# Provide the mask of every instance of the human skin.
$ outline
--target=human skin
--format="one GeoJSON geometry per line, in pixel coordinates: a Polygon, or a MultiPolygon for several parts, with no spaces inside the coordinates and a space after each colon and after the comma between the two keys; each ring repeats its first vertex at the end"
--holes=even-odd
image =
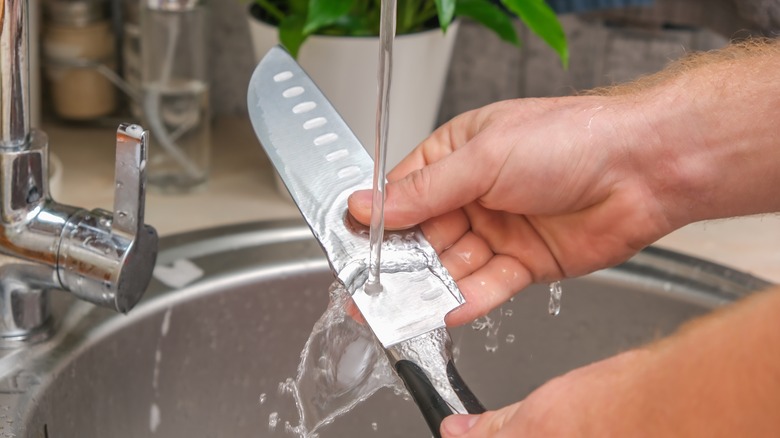
{"type": "MultiPolygon", "coordinates": [[[[467,304],[448,315],[448,325],[464,324],[496,307],[529,284],[577,276],[620,263],[664,235],[687,224],[701,220],[780,211],[780,134],[780,57],[777,43],[751,43],[688,59],[637,83],[586,96],[504,101],[461,115],[438,129],[388,175],[384,221],[388,228],[404,228],[418,223],[467,298],[467,304]]],[[[753,371],[780,370],[780,325],[774,317],[780,310],[779,291],[754,299],[763,302],[723,312],[656,346],[652,346],[590,365],[544,385],[519,404],[479,417],[449,417],[442,425],[443,436],[528,436],[625,436],[631,425],[649,427],[641,433],[653,436],[710,434],[696,426],[711,425],[714,432],[727,415],[711,415],[702,422],[708,403],[699,402],[696,383],[711,382],[706,400],[744,412],[766,412],[734,388],[754,388],[766,384],[780,395],[778,376],[753,371]],[[641,421],[642,412],[662,412],[661,405],[676,396],[682,415],[657,423],[641,421]],[[477,420],[472,434],[454,435],[456,428],[477,420]],[[742,361],[721,361],[736,351],[745,352],[742,361]],[[760,334],[767,343],[754,344],[745,339],[760,334]],[[689,362],[703,368],[674,367],[689,362]],[[731,397],[743,404],[728,404],[731,397]],[[607,428],[595,430],[595,422],[607,428]],[[725,378],[735,384],[721,384],[725,378]]],[[[365,224],[370,218],[371,193],[357,191],[349,200],[350,213],[365,224]]],[[[755,427],[772,426],[780,434],[780,419],[770,415],[755,427]]]]}
{"type": "Polygon", "coordinates": [[[576,370],[548,382],[519,403],[479,416],[450,416],[442,425],[442,437],[766,437],[780,436],[780,326],[777,315],[780,310],[780,288],[751,297],[731,307],[685,325],[674,337],[576,370]]]}

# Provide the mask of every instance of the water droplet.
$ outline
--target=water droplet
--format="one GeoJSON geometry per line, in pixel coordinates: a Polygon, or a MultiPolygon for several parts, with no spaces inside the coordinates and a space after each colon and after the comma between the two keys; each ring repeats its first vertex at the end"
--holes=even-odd
{"type": "Polygon", "coordinates": [[[295,383],[293,379],[288,377],[284,382],[280,382],[278,386],[278,392],[281,396],[282,395],[290,393],[290,394],[294,392],[294,389],[295,383]]]}
{"type": "Polygon", "coordinates": [[[378,424],[376,422],[372,422],[371,425],[373,431],[377,431],[378,429],[378,424]]]}
{"type": "Polygon", "coordinates": [[[159,426],[161,421],[160,409],[157,405],[153,403],[150,409],[150,422],[149,424],[151,433],[155,433],[159,426]]]}
{"type": "Polygon", "coordinates": [[[513,309],[505,309],[503,312],[505,316],[510,317],[513,315],[513,309]]]}
{"type": "Polygon", "coordinates": [[[259,397],[259,404],[262,405],[266,402],[267,398],[267,397],[266,393],[261,393],[259,397]]]}
{"type": "Polygon", "coordinates": [[[561,307],[562,288],[560,280],[550,284],[549,288],[550,292],[550,297],[548,307],[548,311],[550,315],[556,316],[560,313],[561,307]]]}
{"type": "Polygon", "coordinates": [[[161,327],[161,334],[162,336],[166,336],[169,332],[172,313],[172,308],[169,308],[164,315],[161,327]]]}
{"type": "Polygon", "coordinates": [[[269,426],[269,431],[274,432],[278,424],[279,420],[279,416],[278,412],[272,412],[269,416],[268,424],[269,426]]]}
{"type": "Polygon", "coordinates": [[[490,323],[490,321],[488,317],[481,317],[473,321],[471,325],[472,329],[476,330],[477,331],[481,331],[489,327],[490,323]]]}
{"type": "Polygon", "coordinates": [[[507,334],[506,339],[506,343],[510,344],[514,342],[515,340],[515,335],[513,334],[507,334]]]}

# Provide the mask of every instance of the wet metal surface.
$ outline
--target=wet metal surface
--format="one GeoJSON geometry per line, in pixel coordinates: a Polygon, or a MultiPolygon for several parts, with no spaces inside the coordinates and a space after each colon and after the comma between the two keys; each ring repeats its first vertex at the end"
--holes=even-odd
{"type": "MultiPolygon", "coordinates": [[[[333,276],[318,244],[300,221],[216,229],[165,239],[158,261],[159,272],[142,302],[128,315],[118,315],[57,293],[53,300],[56,334],[52,339],[28,349],[7,351],[0,359],[0,436],[32,437],[131,438],[142,436],[195,437],[246,437],[283,436],[282,430],[269,434],[269,416],[274,410],[291,419],[280,407],[257,402],[261,394],[275,394],[278,384],[296,373],[300,352],[315,322],[325,309],[333,276]],[[176,290],[166,286],[178,267],[188,266],[186,285],[176,290]]],[[[501,319],[496,352],[488,352],[486,332],[467,327],[452,330],[462,376],[489,409],[520,399],[547,380],[566,371],[641,344],[673,331],[681,323],[767,284],[729,269],[651,248],[623,266],[579,279],[565,281],[566,301],[560,316],[552,317],[547,313],[548,295],[547,285],[531,286],[492,319],[501,319]]],[[[428,436],[428,430],[414,403],[382,390],[358,408],[322,431],[320,437],[370,436],[375,437],[428,436]]]]}

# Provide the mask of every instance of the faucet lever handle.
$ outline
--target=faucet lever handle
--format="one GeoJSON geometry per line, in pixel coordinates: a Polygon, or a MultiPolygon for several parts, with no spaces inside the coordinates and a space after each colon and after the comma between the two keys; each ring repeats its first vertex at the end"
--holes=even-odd
{"type": "Polygon", "coordinates": [[[157,252],[158,236],[153,227],[144,224],[145,182],[145,168],[147,157],[148,133],[138,125],[120,124],[116,137],[116,167],[114,213],[97,208],[91,211],[79,209],[69,217],[62,229],[56,264],[60,286],[81,299],[126,313],[138,302],[151,280],[157,252]]]}
{"type": "Polygon", "coordinates": [[[111,229],[112,234],[121,234],[131,239],[138,234],[144,222],[145,188],[145,169],[148,151],[148,133],[140,125],[121,123],[117,130],[116,139],[116,159],[115,182],[114,213],[111,229]]]}

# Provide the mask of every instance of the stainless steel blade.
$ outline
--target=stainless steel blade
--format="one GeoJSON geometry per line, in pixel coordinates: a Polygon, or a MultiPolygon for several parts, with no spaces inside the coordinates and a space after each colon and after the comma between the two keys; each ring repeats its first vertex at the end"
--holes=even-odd
{"type": "Polygon", "coordinates": [[[256,135],[326,255],[339,280],[346,286],[370,327],[382,344],[387,347],[443,326],[446,314],[463,303],[464,299],[453,279],[443,267],[437,255],[418,229],[386,233],[383,245],[381,282],[385,290],[369,295],[363,288],[366,281],[369,249],[368,229],[350,220],[346,209],[348,196],[357,189],[372,188],[373,163],[369,155],[334,108],[292,57],[278,46],[269,52],[258,65],[250,81],[248,92],[248,110],[256,135]]]}

